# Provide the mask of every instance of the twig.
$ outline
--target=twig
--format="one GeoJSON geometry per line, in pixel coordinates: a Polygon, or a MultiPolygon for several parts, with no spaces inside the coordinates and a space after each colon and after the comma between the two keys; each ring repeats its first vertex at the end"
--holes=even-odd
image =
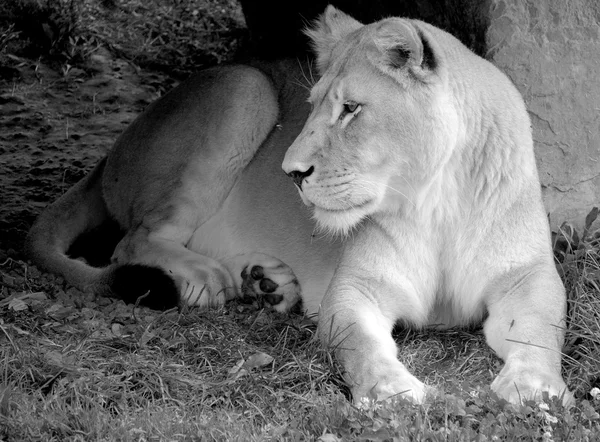
{"type": "Polygon", "coordinates": [[[145,294],[137,298],[135,303],[132,309],[132,314],[133,318],[136,323],[139,322],[135,314],[135,309],[139,306],[140,302],[148,296],[149,296],[150,292],[150,290],[148,290],[145,294]]]}

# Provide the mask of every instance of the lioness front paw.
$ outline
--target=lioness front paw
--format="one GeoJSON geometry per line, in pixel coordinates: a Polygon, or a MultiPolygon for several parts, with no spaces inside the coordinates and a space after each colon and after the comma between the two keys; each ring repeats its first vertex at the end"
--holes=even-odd
{"type": "Polygon", "coordinates": [[[268,260],[262,260],[261,264],[249,265],[243,268],[241,273],[242,281],[241,288],[243,296],[255,298],[261,303],[265,303],[277,311],[282,313],[288,311],[299,301],[301,292],[299,283],[291,268],[279,260],[272,258],[268,260]]]}
{"type": "Polygon", "coordinates": [[[432,388],[420,381],[407,370],[400,362],[389,364],[378,364],[374,360],[372,368],[372,374],[368,377],[369,381],[364,382],[352,389],[353,397],[355,404],[359,406],[363,406],[377,402],[392,400],[398,398],[408,399],[416,404],[421,404],[425,402],[426,397],[434,392],[432,388]]]}
{"type": "Polygon", "coordinates": [[[561,399],[564,406],[571,406],[574,402],[574,397],[567,387],[560,375],[549,373],[544,373],[540,370],[510,370],[505,367],[498,375],[491,385],[491,389],[500,397],[514,404],[520,404],[524,401],[530,400],[541,401],[545,392],[550,397],[556,396],[561,399]]]}

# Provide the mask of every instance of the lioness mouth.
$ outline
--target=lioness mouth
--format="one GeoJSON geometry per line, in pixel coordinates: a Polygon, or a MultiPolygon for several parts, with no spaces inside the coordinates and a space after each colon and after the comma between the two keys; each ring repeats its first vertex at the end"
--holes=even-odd
{"type": "Polygon", "coordinates": [[[317,206],[313,204],[311,204],[315,206],[315,210],[318,209],[322,210],[326,212],[335,213],[341,213],[351,211],[357,209],[361,209],[367,206],[373,202],[373,199],[370,199],[363,202],[357,204],[353,204],[348,207],[344,208],[334,209],[336,208],[328,208],[320,206],[317,206]]]}

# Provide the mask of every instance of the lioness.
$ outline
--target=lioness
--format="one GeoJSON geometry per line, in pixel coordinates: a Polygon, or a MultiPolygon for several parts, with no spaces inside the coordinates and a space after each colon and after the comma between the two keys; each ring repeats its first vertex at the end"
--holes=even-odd
{"type": "Polygon", "coordinates": [[[343,366],[355,400],[381,400],[400,394],[421,403],[428,389],[396,359],[397,348],[390,331],[397,321],[413,327],[466,325],[484,319],[487,341],[506,363],[491,388],[511,402],[540,397],[542,391],[571,400],[559,370],[566,294],[555,269],[533,150],[530,123],[522,98],[508,79],[489,63],[470,52],[451,35],[420,21],[390,18],[365,26],[330,5],[308,33],[314,45],[320,77],[308,96],[294,76],[301,76],[295,63],[220,67],[197,74],[150,106],[119,138],[111,152],[89,175],[42,213],[27,238],[32,259],[40,266],[63,275],[71,284],[103,293],[117,293],[131,302],[143,294],[148,305],[163,308],[179,304],[203,306],[220,305],[241,293],[258,297],[280,312],[288,311],[302,295],[306,311],[319,314],[319,335],[324,343],[333,347],[343,366]],[[97,269],[66,254],[75,237],[110,218],[115,219],[126,233],[114,252],[112,266],[97,269]],[[341,234],[342,241],[315,232],[310,213],[323,230],[341,234]],[[300,199],[281,169],[281,164],[300,192],[300,199]]]}

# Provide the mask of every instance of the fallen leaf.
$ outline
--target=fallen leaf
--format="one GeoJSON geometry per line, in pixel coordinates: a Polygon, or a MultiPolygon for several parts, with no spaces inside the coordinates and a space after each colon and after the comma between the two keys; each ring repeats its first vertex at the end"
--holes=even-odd
{"type": "Polygon", "coordinates": [[[338,442],[342,439],[340,439],[336,436],[335,435],[330,433],[327,433],[322,435],[316,440],[319,442],[338,442]]]}
{"type": "Polygon", "coordinates": [[[257,352],[249,357],[244,364],[244,368],[249,369],[260,368],[269,365],[273,362],[274,358],[271,356],[263,352],[257,352]]]}
{"type": "Polygon", "coordinates": [[[42,301],[48,298],[46,296],[44,292],[27,293],[23,292],[19,292],[19,293],[12,295],[4,300],[0,301],[0,307],[7,305],[9,309],[13,310],[18,311],[26,309],[28,305],[28,301],[42,301]]]}
{"type": "Polygon", "coordinates": [[[233,383],[231,382],[235,382],[238,379],[248,374],[248,369],[247,371],[244,367],[245,361],[244,359],[240,359],[236,364],[235,366],[230,369],[229,368],[228,374],[229,374],[228,378],[228,382],[233,383]]]}
{"type": "Polygon", "coordinates": [[[19,334],[22,335],[31,335],[31,333],[20,328],[16,326],[11,324],[11,328],[19,334]]]}
{"type": "Polygon", "coordinates": [[[47,315],[51,315],[56,312],[64,308],[64,306],[59,302],[54,304],[53,304],[45,310],[45,312],[47,315]]]}
{"type": "Polygon", "coordinates": [[[51,350],[45,353],[45,357],[47,361],[48,362],[53,365],[62,366],[64,366],[63,355],[59,352],[51,350]]]}
{"type": "Polygon", "coordinates": [[[148,330],[146,330],[142,335],[142,336],[140,339],[140,345],[142,346],[146,346],[152,339],[156,337],[156,334],[148,330]]]}
{"type": "Polygon", "coordinates": [[[78,315],[73,307],[63,307],[53,311],[52,313],[49,313],[49,316],[58,321],[66,319],[71,320],[75,319],[78,315]]]}
{"type": "Polygon", "coordinates": [[[8,308],[15,311],[20,311],[25,310],[29,307],[28,306],[26,302],[20,298],[14,298],[10,300],[8,304],[8,308]]]}
{"type": "Polygon", "coordinates": [[[235,375],[241,370],[243,365],[244,365],[245,361],[244,359],[240,359],[236,364],[235,366],[228,370],[228,374],[231,375],[235,375]]]}
{"type": "Polygon", "coordinates": [[[599,213],[599,208],[597,207],[593,207],[593,208],[588,214],[586,217],[585,222],[585,231],[589,230],[592,225],[597,218],[599,213]]]}
{"type": "Polygon", "coordinates": [[[48,299],[46,294],[43,292],[35,292],[27,295],[27,298],[32,300],[39,301],[43,301],[47,299],[48,299]]]}

